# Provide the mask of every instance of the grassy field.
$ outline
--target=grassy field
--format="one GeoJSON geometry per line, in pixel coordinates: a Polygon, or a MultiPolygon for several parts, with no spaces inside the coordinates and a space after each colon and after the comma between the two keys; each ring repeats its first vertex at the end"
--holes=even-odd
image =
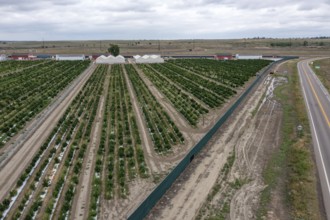
{"type": "Polygon", "coordinates": [[[264,173],[264,179],[267,186],[261,196],[261,205],[259,211],[258,219],[262,219],[266,215],[269,208],[269,204],[274,194],[282,196],[289,213],[292,219],[321,219],[319,208],[319,203],[317,191],[317,178],[315,172],[316,169],[313,160],[313,152],[311,142],[311,136],[307,114],[300,87],[299,78],[296,66],[297,61],[289,61],[284,67],[289,74],[285,75],[288,79],[288,83],[277,88],[275,92],[276,96],[279,100],[283,107],[282,139],[282,143],[278,152],[273,155],[264,173]],[[303,125],[303,131],[297,132],[297,125],[303,125]],[[285,184],[279,186],[281,182],[285,184]]]}
{"type": "Polygon", "coordinates": [[[312,67],[314,71],[317,75],[323,84],[327,89],[330,93],[330,59],[326,59],[322,60],[314,61],[312,67]]]}
{"type": "Polygon", "coordinates": [[[146,54],[155,53],[163,55],[174,55],[178,54],[193,55],[212,55],[216,53],[230,53],[274,55],[297,55],[301,56],[318,55],[327,55],[330,51],[330,39],[304,39],[300,38],[298,39],[241,39],[219,40],[201,40],[197,39],[177,40],[101,40],[79,41],[10,41],[0,42],[0,53],[5,53],[9,54],[14,53],[48,53],[52,54],[61,53],[82,53],[86,54],[97,53],[105,53],[110,44],[118,44],[121,50],[121,54],[125,55],[146,54]]]}

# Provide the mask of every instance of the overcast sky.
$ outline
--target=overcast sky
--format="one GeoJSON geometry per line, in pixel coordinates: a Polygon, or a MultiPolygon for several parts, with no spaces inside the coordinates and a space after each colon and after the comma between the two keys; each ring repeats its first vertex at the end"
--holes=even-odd
{"type": "Polygon", "coordinates": [[[102,0],[31,0],[0,0],[0,40],[68,40],[133,39],[220,39],[258,37],[301,37],[330,36],[330,0],[191,0],[102,0]]]}

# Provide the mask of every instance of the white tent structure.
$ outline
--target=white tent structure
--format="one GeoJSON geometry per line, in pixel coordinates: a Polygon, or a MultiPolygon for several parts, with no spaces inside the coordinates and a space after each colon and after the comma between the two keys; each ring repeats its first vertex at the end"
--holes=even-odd
{"type": "Polygon", "coordinates": [[[143,55],[145,56],[135,55],[137,56],[133,56],[135,63],[164,63],[164,59],[159,55],[143,55]]]}
{"type": "Polygon", "coordinates": [[[55,56],[55,60],[60,61],[65,61],[80,60],[85,60],[85,55],[83,54],[58,54],[55,56]]]}
{"type": "Polygon", "coordinates": [[[98,64],[120,64],[125,63],[125,58],[123,56],[119,55],[115,57],[111,55],[110,55],[107,57],[103,55],[101,55],[101,56],[97,58],[95,62],[98,64]]]}
{"type": "Polygon", "coordinates": [[[7,56],[5,54],[1,54],[0,57],[0,61],[4,61],[7,60],[7,56]]]}
{"type": "Polygon", "coordinates": [[[258,59],[262,59],[262,55],[244,55],[236,54],[236,59],[243,60],[248,60],[255,59],[253,60],[258,59]]]}

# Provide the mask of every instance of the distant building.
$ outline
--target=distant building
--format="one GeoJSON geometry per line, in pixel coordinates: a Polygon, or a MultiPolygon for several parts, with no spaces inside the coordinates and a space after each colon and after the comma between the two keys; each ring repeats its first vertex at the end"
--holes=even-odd
{"type": "Polygon", "coordinates": [[[28,60],[36,60],[37,58],[37,56],[32,54],[28,54],[28,60]]]}
{"type": "Polygon", "coordinates": [[[214,55],[170,55],[163,58],[174,59],[214,59],[214,55]]]}
{"type": "Polygon", "coordinates": [[[232,60],[233,59],[233,55],[231,54],[216,54],[214,57],[215,60],[232,60]]]}
{"type": "Polygon", "coordinates": [[[1,54],[0,57],[0,61],[3,61],[7,60],[7,55],[3,54],[1,54]]]}
{"type": "Polygon", "coordinates": [[[37,56],[32,54],[26,53],[15,53],[10,56],[9,57],[10,59],[15,60],[36,60],[37,58],[37,56]]]}
{"type": "Polygon", "coordinates": [[[256,59],[261,59],[263,58],[262,55],[244,55],[236,54],[235,58],[241,60],[247,60],[251,59],[255,60],[256,59]]]}
{"type": "Polygon", "coordinates": [[[55,56],[55,60],[60,61],[68,61],[72,60],[70,61],[79,60],[85,60],[85,55],[83,54],[58,54],[55,56]]]}
{"type": "Polygon", "coordinates": [[[91,60],[95,60],[99,57],[103,55],[104,56],[109,56],[106,54],[100,53],[98,54],[93,54],[89,56],[90,61],[91,60]]]}
{"type": "Polygon", "coordinates": [[[27,53],[16,53],[14,54],[13,54],[9,57],[13,60],[28,60],[29,58],[29,54],[27,53]]]}
{"type": "Polygon", "coordinates": [[[52,55],[46,54],[37,54],[36,58],[37,56],[37,59],[51,59],[52,57],[52,55]]]}

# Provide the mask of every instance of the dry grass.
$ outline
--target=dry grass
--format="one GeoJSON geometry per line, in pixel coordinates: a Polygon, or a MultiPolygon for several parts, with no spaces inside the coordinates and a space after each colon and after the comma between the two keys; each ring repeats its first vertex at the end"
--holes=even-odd
{"type": "Polygon", "coordinates": [[[276,189],[280,179],[287,180],[285,188],[281,194],[286,198],[292,219],[307,219],[316,220],[321,219],[319,201],[317,191],[317,186],[316,167],[313,158],[313,154],[310,129],[306,110],[300,87],[299,78],[296,66],[296,62],[291,61],[285,67],[288,71],[288,84],[278,87],[276,91],[276,95],[283,107],[283,113],[282,142],[279,152],[272,157],[264,174],[265,181],[268,186],[261,196],[261,204],[259,218],[266,215],[267,209],[267,205],[271,199],[271,192],[276,189]],[[296,126],[300,124],[304,128],[302,132],[297,132],[296,126]]]}
{"type": "Polygon", "coordinates": [[[330,93],[330,59],[326,59],[322,60],[314,61],[312,67],[315,72],[323,84],[328,90],[330,93]],[[321,68],[316,68],[314,67],[318,66],[321,68]]]}
{"type": "Polygon", "coordinates": [[[231,40],[145,40],[104,40],[98,41],[94,40],[88,41],[54,41],[6,42],[0,42],[0,53],[20,53],[24,52],[41,53],[48,53],[52,54],[61,53],[81,53],[85,54],[100,53],[105,53],[110,44],[118,44],[121,49],[121,54],[125,55],[146,54],[155,53],[165,55],[177,55],[181,54],[190,55],[212,55],[216,53],[230,53],[274,55],[297,55],[301,56],[320,55],[328,55],[330,51],[330,39],[233,39],[231,40]],[[280,42],[291,42],[292,46],[290,47],[271,47],[271,43],[277,43],[280,42]],[[309,45],[308,47],[303,46],[303,41],[308,41],[309,45]]]}

